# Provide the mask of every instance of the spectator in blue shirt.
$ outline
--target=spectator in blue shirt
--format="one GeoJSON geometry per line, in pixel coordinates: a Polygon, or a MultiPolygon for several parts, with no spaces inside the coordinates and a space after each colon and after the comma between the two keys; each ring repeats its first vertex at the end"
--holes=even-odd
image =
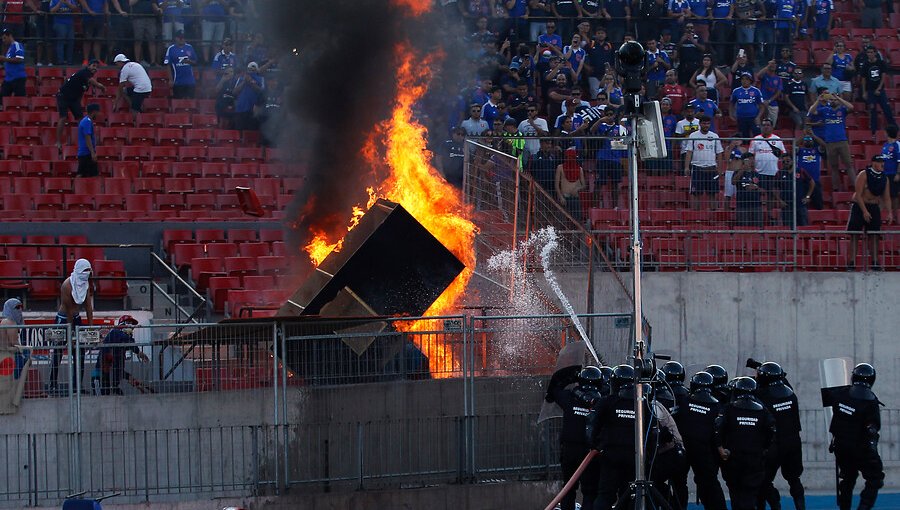
{"type": "Polygon", "coordinates": [[[734,26],[733,21],[735,5],[734,0],[712,0],[712,23],[709,42],[711,42],[714,50],[720,57],[720,61],[730,61],[733,54],[734,26]]]}
{"type": "Polygon", "coordinates": [[[79,122],[77,139],[78,143],[77,155],[78,159],[77,175],[81,177],[94,177],[99,174],[98,170],[96,154],[96,139],[95,134],[94,121],[100,110],[100,105],[93,103],[87,106],[85,117],[79,122]]]}
{"type": "Polygon", "coordinates": [[[256,124],[254,113],[255,108],[265,96],[265,80],[260,74],[260,66],[255,62],[250,62],[247,66],[246,71],[238,78],[234,88],[234,94],[236,98],[234,111],[235,115],[235,128],[239,130],[254,130],[258,128],[256,124]]]}
{"type": "Polygon", "coordinates": [[[158,0],[158,4],[163,14],[162,31],[162,35],[163,41],[167,44],[172,44],[173,38],[173,34],[179,31],[184,31],[183,9],[186,4],[181,0],[158,0]]]}
{"type": "Polygon", "coordinates": [[[66,65],[71,64],[73,55],[74,45],[74,23],[72,12],[78,10],[77,5],[71,0],[51,0],[50,5],[50,13],[53,14],[53,32],[56,39],[56,60],[59,65],[66,65]]]}
{"type": "Polygon", "coordinates": [[[825,91],[820,93],[817,99],[810,108],[808,115],[812,118],[816,118],[821,123],[820,136],[825,143],[826,155],[832,180],[832,190],[841,192],[844,188],[841,174],[845,174],[853,169],[848,139],[846,131],[846,115],[853,110],[853,105],[838,95],[825,91]]]}
{"type": "Polygon", "coordinates": [[[556,33],[556,20],[548,20],[545,26],[545,33],[538,36],[537,43],[538,54],[540,55],[539,62],[546,65],[552,56],[557,56],[562,57],[562,53],[563,41],[561,36],[556,33]],[[549,56],[545,53],[549,51],[549,56]]]}
{"type": "Polygon", "coordinates": [[[664,83],[666,72],[672,67],[672,63],[668,54],[664,51],[658,49],[656,38],[646,40],[647,67],[647,91],[649,97],[656,97],[658,88],[664,83]]]}
{"type": "Polygon", "coordinates": [[[806,127],[804,131],[804,135],[796,152],[796,167],[805,171],[812,179],[815,183],[815,187],[812,191],[811,197],[809,203],[810,207],[817,210],[823,209],[823,198],[821,182],[822,159],[822,154],[825,149],[825,145],[824,141],[813,133],[811,127],[806,127]]]}
{"type": "Polygon", "coordinates": [[[763,99],[763,104],[767,109],[767,116],[772,122],[774,126],[777,122],[779,110],[779,106],[778,102],[782,96],[782,92],[784,87],[782,78],[777,73],[777,62],[774,60],[770,60],[767,66],[759,71],[756,77],[760,83],[759,89],[762,93],[763,99]]]}
{"type": "Polygon", "coordinates": [[[792,43],[794,34],[796,30],[796,19],[795,10],[796,12],[795,0],[777,0],[775,14],[775,42],[779,49],[783,47],[789,47],[792,43]]]}
{"type": "Polygon", "coordinates": [[[900,166],[900,141],[898,141],[898,126],[894,125],[889,125],[884,129],[888,140],[883,144],[882,153],[884,161],[884,172],[888,179],[889,183],[892,207],[891,214],[896,217],[896,212],[900,206],[900,200],[897,199],[900,194],[900,174],[898,174],[898,166],[900,166]]]}
{"type": "Polygon", "coordinates": [[[691,108],[699,112],[697,116],[704,115],[710,118],[711,125],[709,129],[715,132],[715,119],[722,115],[720,110],[716,102],[709,98],[709,90],[704,82],[697,82],[695,89],[695,98],[687,103],[686,108],[691,108]]]}
{"type": "Polygon", "coordinates": [[[24,97],[26,94],[26,74],[24,62],[24,57],[25,53],[23,45],[15,40],[13,33],[8,29],[2,29],[2,38],[3,44],[6,48],[6,53],[0,60],[4,65],[4,76],[2,84],[0,87],[0,98],[10,96],[15,96],[24,97]]]}
{"type": "Polygon", "coordinates": [[[82,0],[82,5],[84,8],[84,16],[82,16],[82,27],[83,35],[82,54],[85,59],[90,59],[91,50],[93,52],[93,58],[100,60],[101,42],[103,38],[103,31],[105,24],[105,15],[108,11],[107,0],[82,0]]]}
{"type": "Polygon", "coordinates": [[[227,18],[227,14],[225,0],[206,0],[202,3],[201,14],[201,26],[202,52],[204,62],[210,63],[210,48],[224,44],[224,36],[227,18]]]}
{"type": "Polygon", "coordinates": [[[173,98],[178,99],[194,98],[196,84],[192,66],[197,63],[197,56],[192,46],[186,43],[183,30],[175,33],[175,44],[169,46],[164,59],[164,64],[170,66],[173,78],[172,83],[173,98]]]}
{"type": "Polygon", "coordinates": [[[814,9],[813,36],[814,40],[819,41],[825,41],[829,40],[829,33],[831,26],[831,19],[834,8],[833,0],[814,0],[812,8],[814,9]]]}
{"type": "Polygon", "coordinates": [[[731,118],[736,121],[739,135],[744,138],[750,138],[760,133],[759,126],[760,121],[765,110],[761,91],[752,85],[752,75],[744,72],[741,76],[741,87],[735,88],[731,95],[731,118]]]}
{"type": "Polygon", "coordinates": [[[223,70],[228,67],[234,68],[237,64],[237,57],[233,50],[233,43],[231,38],[227,38],[223,41],[221,50],[213,58],[211,67],[217,71],[217,75],[219,78],[223,74],[223,70]]]}

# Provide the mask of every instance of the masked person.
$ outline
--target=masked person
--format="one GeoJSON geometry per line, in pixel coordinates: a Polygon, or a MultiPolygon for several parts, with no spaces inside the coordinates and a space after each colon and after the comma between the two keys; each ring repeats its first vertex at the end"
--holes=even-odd
{"type": "Polygon", "coordinates": [[[22,302],[16,298],[10,298],[4,303],[3,310],[3,317],[0,326],[7,326],[0,331],[0,346],[5,347],[17,347],[21,345],[20,338],[20,329],[12,326],[22,326],[24,323],[22,302]]]}
{"type": "Polygon", "coordinates": [[[869,510],[874,506],[878,491],[884,484],[884,474],[882,461],[877,449],[881,424],[879,406],[880,402],[872,390],[876,377],[875,369],[867,363],[861,363],[853,369],[850,386],[838,388],[823,395],[823,405],[832,407],[833,415],[829,430],[833,437],[829,451],[834,453],[838,469],[838,492],[837,497],[839,510],[851,510],[853,491],[857,478],[861,474],[865,483],[860,495],[858,510],[869,510]]]}
{"type": "MultiPolygon", "coordinates": [[[[556,402],[563,411],[563,423],[560,432],[560,462],[564,481],[568,481],[591,450],[586,433],[586,422],[592,403],[600,399],[603,376],[599,368],[591,366],[585,367],[579,371],[577,366],[562,368],[552,376],[545,398],[547,402],[556,402]],[[572,388],[573,382],[578,384],[572,388]]],[[[561,501],[561,510],[574,510],[579,485],[583,496],[581,508],[592,509],[598,492],[598,463],[595,458],[582,474],[577,482],[561,501]]]]}
{"type": "Polygon", "coordinates": [[[803,471],[802,456],[802,447],[800,435],[801,427],[798,399],[786,381],[786,375],[781,366],[773,362],[765,362],[757,368],[756,380],[758,385],[757,396],[775,418],[777,428],[775,450],[771,452],[767,462],[766,482],[758,498],[758,507],[762,508],[767,500],[773,508],[780,508],[780,494],[772,483],[779,468],[783,478],[788,482],[796,510],[805,510],[805,491],[800,478],[803,471]]]}
{"type": "Polygon", "coordinates": [[[716,419],[714,440],[722,462],[723,476],[727,484],[732,505],[732,510],[755,510],[759,493],[765,482],[766,472],[764,460],[768,451],[774,444],[776,430],[775,419],[764,406],[754,395],[757,388],[756,381],[748,377],[738,377],[733,386],[733,400],[725,405],[720,416],[716,419]]]}
{"type": "Polygon", "coordinates": [[[878,233],[881,229],[882,218],[881,211],[885,211],[888,224],[893,222],[890,192],[890,183],[884,173],[883,156],[877,153],[872,159],[870,165],[858,174],[855,180],[855,189],[847,229],[851,234],[848,266],[848,270],[853,270],[855,265],[860,230],[867,234],[872,261],[872,268],[876,270],[880,268],[878,256],[878,233]]]}
{"type": "MultiPolygon", "coordinates": [[[[90,326],[93,321],[93,291],[90,279],[92,274],[90,262],[85,259],[78,259],[70,276],[63,282],[60,292],[60,305],[55,320],[56,325],[68,324],[74,334],[74,327],[85,325],[90,326]],[[83,323],[80,316],[80,310],[83,306],[87,317],[87,324],[83,323]]],[[[55,348],[53,352],[49,377],[50,391],[57,391],[59,365],[63,352],[63,348],[55,348]]],[[[71,374],[72,388],[76,388],[77,375],[81,373],[84,363],[84,349],[79,356],[77,371],[74,362],[70,370],[71,374]]],[[[65,347],[65,341],[61,343],[57,342],[57,347],[65,347]]],[[[75,349],[73,344],[73,357],[75,349]]]]}
{"type": "Polygon", "coordinates": [[[123,315],[118,319],[116,327],[110,330],[104,339],[100,354],[100,394],[105,395],[113,394],[122,395],[120,384],[123,378],[134,384],[139,384],[125,369],[125,357],[128,352],[132,352],[143,362],[148,362],[149,358],[134,344],[133,329],[139,322],[130,315],[123,315]]]}

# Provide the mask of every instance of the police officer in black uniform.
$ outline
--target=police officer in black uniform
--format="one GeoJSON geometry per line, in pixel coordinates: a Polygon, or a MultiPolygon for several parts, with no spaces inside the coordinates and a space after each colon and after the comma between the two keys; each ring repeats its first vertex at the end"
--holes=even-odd
{"type": "MultiPolygon", "coordinates": [[[[690,394],[686,404],[680,411],[678,423],[685,445],[689,466],[693,471],[699,499],[706,510],[726,510],[726,502],[723,491],[718,479],[718,456],[714,440],[715,421],[718,415],[719,402],[713,395],[713,378],[708,372],[699,372],[692,377],[690,384],[690,394]]],[[[679,497],[683,502],[681,508],[685,508],[687,501],[687,488],[686,482],[679,497]]]]}
{"type": "Polygon", "coordinates": [[[728,388],[728,384],[729,380],[728,373],[721,365],[710,365],[702,371],[709,373],[713,378],[713,389],[712,394],[719,402],[721,408],[728,404],[731,398],[730,391],[728,388]]]}
{"type": "MultiPolygon", "coordinates": [[[[599,457],[600,469],[599,492],[594,509],[599,510],[610,510],[619,497],[628,492],[628,484],[635,479],[635,449],[634,368],[629,365],[619,365],[613,369],[611,380],[611,395],[600,400],[594,407],[588,420],[588,435],[595,449],[601,452],[599,457]]],[[[682,442],[674,421],[664,406],[658,403],[653,404],[652,410],[645,402],[646,440],[649,476],[652,480],[660,482],[669,476],[668,467],[677,465],[683,450],[682,442]]]]}
{"type": "Polygon", "coordinates": [[[721,414],[716,420],[714,437],[716,446],[723,463],[723,475],[728,487],[733,510],[755,510],[757,502],[757,497],[765,482],[766,474],[764,458],[767,452],[773,445],[776,432],[775,419],[758,399],[753,395],[757,388],[756,381],[748,377],[741,377],[734,383],[733,401],[725,405],[721,414]]]}
{"type": "Polygon", "coordinates": [[[758,508],[764,508],[766,500],[774,510],[780,508],[780,494],[772,483],[779,468],[784,479],[788,482],[796,510],[805,510],[805,492],[800,477],[803,471],[801,442],[800,435],[801,428],[798,399],[792,390],[786,383],[786,374],[780,365],[774,362],[765,362],[757,368],[756,380],[758,385],[757,396],[775,418],[777,429],[776,442],[774,451],[770,451],[767,461],[767,470],[766,485],[761,492],[758,502],[758,508]]]}
{"type": "Polygon", "coordinates": [[[823,403],[832,408],[833,414],[830,429],[833,439],[830,449],[835,455],[839,473],[838,496],[839,510],[850,510],[853,491],[858,475],[862,474],[865,484],[860,494],[859,510],[869,510],[874,506],[878,491],[884,484],[884,474],[882,461],[877,450],[880,427],[880,402],[871,389],[875,381],[876,373],[871,364],[861,363],[853,369],[850,387],[836,388],[827,393],[823,392],[823,403]]]}
{"type": "MultiPolygon", "coordinates": [[[[684,385],[685,372],[683,367],[678,361],[667,361],[660,370],[661,374],[657,399],[666,406],[676,423],[680,432],[683,427],[681,417],[685,411],[689,395],[689,391],[684,385]]],[[[687,478],[689,467],[686,457],[683,453],[679,464],[666,467],[670,474],[667,481],[671,492],[670,505],[675,510],[687,508],[688,498],[687,478]]]]}
{"type": "MultiPolygon", "coordinates": [[[[574,366],[558,370],[551,378],[545,400],[556,403],[563,409],[563,420],[560,435],[560,460],[563,479],[568,481],[588,454],[590,448],[586,433],[586,421],[592,403],[601,398],[602,373],[598,367],[589,366],[577,371],[579,367],[574,366]],[[578,384],[571,388],[572,383],[578,384]]],[[[595,458],[585,470],[577,482],[561,501],[561,510],[574,510],[579,484],[583,497],[582,508],[591,509],[597,496],[598,464],[595,458]]]]}
{"type": "Polygon", "coordinates": [[[665,379],[675,397],[675,401],[678,409],[673,415],[678,423],[679,412],[683,409],[686,404],[690,394],[689,390],[684,386],[685,376],[685,370],[682,364],[677,361],[668,361],[663,365],[662,370],[665,375],[665,379]]]}

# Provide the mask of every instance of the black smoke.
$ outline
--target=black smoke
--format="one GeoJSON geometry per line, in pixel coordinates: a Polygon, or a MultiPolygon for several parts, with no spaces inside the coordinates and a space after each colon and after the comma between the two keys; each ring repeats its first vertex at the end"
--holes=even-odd
{"type": "MultiPolygon", "coordinates": [[[[407,8],[392,5],[388,0],[340,0],[318,1],[279,0],[267,4],[262,20],[268,44],[282,55],[282,78],[286,83],[284,101],[288,122],[279,138],[279,145],[303,170],[304,183],[288,211],[289,237],[295,247],[304,246],[310,224],[333,234],[346,226],[352,206],[366,203],[366,187],[374,185],[382,179],[359,153],[378,123],[390,117],[396,85],[395,46],[406,42],[423,54],[447,47],[436,12],[415,19],[407,8]]],[[[444,53],[452,59],[453,50],[444,53]]]]}

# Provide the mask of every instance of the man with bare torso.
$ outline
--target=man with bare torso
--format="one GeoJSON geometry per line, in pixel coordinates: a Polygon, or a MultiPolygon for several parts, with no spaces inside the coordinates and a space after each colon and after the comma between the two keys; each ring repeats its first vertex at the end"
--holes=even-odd
{"type": "Polygon", "coordinates": [[[884,161],[881,153],[872,157],[871,164],[856,176],[855,187],[847,229],[851,234],[848,266],[848,270],[854,270],[860,231],[866,233],[869,241],[869,248],[872,258],[872,269],[877,271],[881,268],[878,257],[878,232],[881,228],[881,211],[885,210],[888,224],[893,222],[890,191],[890,183],[884,173],[884,161]]]}
{"type": "MultiPolygon", "coordinates": [[[[92,272],[90,262],[84,259],[77,259],[72,274],[61,284],[60,297],[60,305],[54,324],[67,324],[74,328],[75,326],[92,325],[93,319],[93,291],[90,279],[92,272]],[[82,322],[80,315],[80,309],[83,305],[87,318],[87,323],[82,322]]],[[[50,390],[57,390],[59,364],[63,353],[63,349],[54,349],[49,377],[50,390]]],[[[73,390],[76,386],[76,375],[83,372],[84,358],[85,353],[82,349],[79,359],[78,370],[72,362],[71,377],[73,390]]],[[[73,344],[73,356],[75,350],[73,344]]]]}

